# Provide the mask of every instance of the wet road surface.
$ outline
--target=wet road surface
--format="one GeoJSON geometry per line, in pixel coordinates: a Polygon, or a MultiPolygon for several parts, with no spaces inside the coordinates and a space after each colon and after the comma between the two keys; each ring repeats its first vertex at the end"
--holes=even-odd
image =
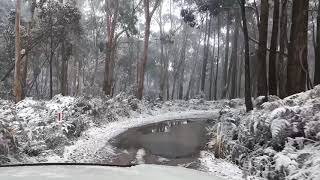
{"type": "Polygon", "coordinates": [[[135,163],[170,165],[174,166],[181,165],[188,166],[192,168],[196,168],[198,161],[199,154],[201,150],[206,150],[206,144],[210,138],[207,134],[207,127],[212,126],[214,122],[212,120],[194,119],[195,120],[182,120],[166,121],[147,125],[130,129],[110,140],[110,144],[115,148],[115,155],[107,162],[103,162],[105,163],[121,165],[125,165],[135,163]]]}

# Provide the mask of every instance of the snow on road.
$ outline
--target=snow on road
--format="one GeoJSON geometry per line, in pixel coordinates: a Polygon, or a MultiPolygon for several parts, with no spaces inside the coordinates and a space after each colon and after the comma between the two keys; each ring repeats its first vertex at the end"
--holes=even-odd
{"type": "MultiPolygon", "coordinates": [[[[12,103],[5,101],[0,101],[0,118],[13,127],[19,130],[19,135],[18,137],[23,148],[30,147],[31,152],[39,152],[40,154],[33,156],[23,156],[23,162],[33,163],[44,162],[52,163],[63,162],[80,162],[103,163],[103,158],[107,159],[115,154],[114,148],[108,142],[109,140],[131,128],[164,121],[184,119],[218,119],[224,106],[234,105],[236,106],[241,105],[241,101],[231,101],[207,102],[200,100],[181,101],[160,103],[141,102],[121,96],[105,101],[101,99],[90,99],[65,97],[58,95],[49,101],[37,101],[30,98],[23,101],[16,106],[12,103]],[[68,127],[71,126],[76,130],[77,127],[73,127],[73,122],[81,126],[81,122],[86,124],[88,130],[80,131],[80,137],[75,136],[68,139],[65,137],[68,133],[68,127]],[[56,122],[56,114],[63,111],[65,118],[61,128],[57,128],[56,122]],[[48,138],[55,144],[59,143],[62,145],[51,149],[46,146],[48,138]],[[26,138],[24,134],[29,134],[26,138]],[[38,134],[46,136],[40,137],[38,134]]],[[[201,157],[202,166],[209,166],[204,170],[220,177],[225,177],[226,174],[235,175],[233,172],[237,172],[235,179],[241,179],[241,170],[235,165],[226,162],[224,163],[229,164],[228,168],[224,168],[216,169],[216,165],[205,163],[207,157],[201,157]],[[224,171],[220,173],[217,171],[224,171]]],[[[11,163],[20,163],[13,158],[11,163]]],[[[231,176],[226,179],[232,179],[231,176]]]]}
{"type": "MultiPolygon", "coordinates": [[[[173,112],[160,114],[153,116],[133,118],[134,119],[125,119],[115,122],[107,124],[101,127],[95,127],[88,130],[83,135],[74,145],[66,147],[63,160],[61,161],[66,161],[89,162],[93,161],[97,152],[103,148],[104,152],[109,153],[110,156],[113,155],[113,148],[110,146],[106,146],[106,145],[110,139],[129,129],[129,128],[141,126],[152,123],[155,123],[170,120],[184,119],[188,118],[191,119],[195,118],[200,119],[213,119],[219,115],[219,110],[204,111],[194,110],[193,111],[183,112],[173,112]]],[[[200,158],[201,165],[206,169],[202,170],[209,172],[209,173],[218,177],[234,180],[238,180],[242,179],[242,172],[239,167],[231,163],[221,160],[212,159],[213,156],[208,156],[208,153],[202,152],[200,158]]],[[[58,160],[53,159],[55,163],[58,160]]]]}
{"type": "MultiPolygon", "coordinates": [[[[129,128],[136,127],[152,123],[162,122],[163,121],[190,118],[208,119],[217,116],[218,111],[200,111],[178,112],[173,112],[155,115],[156,116],[141,117],[130,119],[124,119],[119,121],[106,124],[101,127],[95,127],[91,128],[83,134],[81,138],[77,141],[76,141],[74,145],[66,147],[63,161],[75,160],[78,162],[87,162],[92,161],[94,155],[102,148],[104,148],[108,141],[112,138],[129,129],[129,128]]],[[[110,147],[110,153],[112,153],[112,149],[110,147]]]]}

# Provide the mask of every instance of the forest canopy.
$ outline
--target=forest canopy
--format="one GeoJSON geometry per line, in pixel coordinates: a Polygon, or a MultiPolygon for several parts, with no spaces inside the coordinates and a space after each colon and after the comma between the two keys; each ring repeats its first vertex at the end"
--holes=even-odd
{"type": "Polygon", "coordinates": [[[307,90],[320,83],[319,51],[320,33],[319,2],[315,0],[306,1],[290,0],[271,0],[267,1],[251,0],[153,0],[29,0],[0,0],[0,63],[1,97],[14,100],[18,102],[28,96],[47,99],[57,94],[73,96],[94,96],[101,95],[114,96],[122,92],[134,95],[140,99],[144,97],[163,100],[203,97],[208,100],[228,99],[246,97],[250,110],[251,97],[264,96],[266,101],[269,95],[284,97],[307,90]]]}

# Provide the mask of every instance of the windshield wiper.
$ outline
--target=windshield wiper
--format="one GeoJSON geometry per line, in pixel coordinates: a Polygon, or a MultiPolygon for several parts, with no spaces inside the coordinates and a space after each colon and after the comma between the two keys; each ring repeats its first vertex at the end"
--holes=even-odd
{"type": "Polygon", "coordinates": [[[95,166],[112,167],[121,167],[125,168],[132,167],[138,165],[138,164],[119,165],[108,164],[92,163],[91,163],[35,163],[31,164],[15,164],[9,165],[11,164],[5,165],[0,165],[0,169],[2,167],[24,167],[41,166],[95,166]]]}

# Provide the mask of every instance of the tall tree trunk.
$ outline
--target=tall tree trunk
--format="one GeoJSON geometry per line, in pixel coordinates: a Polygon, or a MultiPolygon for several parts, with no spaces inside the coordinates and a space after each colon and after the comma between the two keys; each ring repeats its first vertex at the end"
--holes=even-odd
{"type": "Polygon", "coordinates": [[[239,97],[243,97],[242,94],[243,94],[242,91],[242,80],[243,72],[244,62],[243,57],[244,57],[243,53],[244,54],[242,50],[240,56],[239,60],[240,60],[239,64],[239,68],[238,81],[238,85],[237,96],[239,97]]]}
{"type": "Polygon", "coordinates": [[[114,83],[113,81],[114,71],[114,64],[115,50],[116,48],[114,42],[110,42],[112,43],[108,43],[107,48],[108,46],[107,53],[105,61],[105,72],[104,83],[104,87],[105,95],[110,96],[112,96],[112,87],[114,83]]]}
{"type": "Polygon", "coordinates": [[[236,96],[237,79],[237,75],[238,53],[238,43],[240,24],[240,19],[239,15],[237,16],[236,17],[235,26],[233,44],[231,58],[231,63],[230,61],[231,67],[230,66],[231,72],[229,76],[232,76],[230,84],[231,84],[230,99],[234,99],[236,96]]]}
{"type": "Polygon", "coordinates": [[[217,31],[218,35],[218,49],[217,54],[216,69],[215,84],[214,99],[215,100],[217,100],[218,88],[218,79],[219,69],[220,53],[220,41],[221,23],[220,16],[218,16],[218,22],[217,26],[218,30],[217,28],[218,32],[217,31]]]}
{"type": "MultiPolygon", "coordinates": [[[[93,86],[95,84],[96,78],[97,73],[99,64],[99,52],[100,50],[98,46],[98,39],[99,35],[98,24],[96,15],[96,11],[95,7],[94,0],[90,0],[90,6],[93,20],[94,28],[92,31],[92,40],[94,45],[93,46],[94,56],[95,62],[94,71],[92,75],[90,85],[93,86]]],[[[82,71],[79,68],[80,72],[82,71]]],[[[80,79],[80,78],[81,77],[77,78],[80,79]]]]}
{"type": "MultiPolygon", "coordinates": [[[[30,56],[30,51],[26,52],[24,59],[21,61],[23,61],[22,66],[22,77],[23,93],[23,97],[24,99],[27,94],[27,77],[28,63],[30,56]]],[[[28,21],[27,28],[27,39],[28,43],[31,43],[31,31],[34,19],[34,14],[36,6],[36,0],[32,0],[30,8],[31,14],[31,19],[29,23],[28,21]]]]}
{"type": "Polygon", "coordinates": [[[53,49],[52,45],[53,47],[53,41],[51,37],[50,44],[51,44],[50,47],[51,51],[50,49],[51,52],[50,53],[49,68],[49,91],[50,99],[52,99],[53,95],[53,59],[54,53],[53,49]]]}
{"type": "Polygon", "coordinates": [[[306,85],[308,74],[308,62],[307,57],[308,49],[307,51],[308,43],[308,12],[309,0],[293,0],[292,15],[292,22],[290,38],[288,62],[287,81],[287,95],[292,95],[306,90],[306,85]]]}
{"type": "Polygon", "coordinates": [[[81,82],[82,73],[83,59],[81,58],[79,58],[78,68],[77,83],[77,95],[81,95],[82,93],[82,80],[81,82]]]}
{"type": "MultiPolygon", "coordinates": [[[[250,69],[251,81],[252,93],[250,94],[254,97],[257,97],[258,95],[257,91],[258,87],[258,75],[257,68],[258,60],[257,56],[258,46],[257,46],[254,44],[250,44],[249,47],[251,51],[256,52],[251,57],[250,55],[251,60],[251,64],[250,65],[256,68],[252,68],[250,69]]],[[[257,39],[259,38],[259,26],[253,28],[253,30],[254,38],[257,39]]],[[[244,53],[244,51],[242,51],[243,58],[245,56],[244,53]]],[[[259,43],[258,44],[259,46],[259,43]]]]}
{"type": "MultiPolygon", "coordinates": [[[[206,44],[204,48],[204,57],[202,66],[201,83],[201,90],[204,94],[205,92],[205,83],[207,70],[207,66],[209,53],[210,40],[211,28],[211,24],[212,18],[210,17],[209,16],[210,20],[209,18],[209,23],[207,22],[206,27],[206,35],[207,33],[205,40],[208,42],[205,42],[206,44]]],[[[208,21],[208,14],[207,16],[207,21],[208,21]]]]}
{"type": "Polygon", "coordinates": [[[320,0],[318,2],[318,7],[317,24],[316,41],[315,59],[315,66],[314,81],[314,85],[319,85],[320,83],[320,0]]]}
{"type": "Polygon", "coordinates": [[[257,54],[257,64],[258,80],[257,84],[258,88],[258,96],[266,96],[267,99],[268,91],[267,85],[266,60],[267,48],[268,30],[268,26],[269,8],[269,4],[268,0],[264,0],[262,1],[261,2],[261,13],[260,17],[259,34],[259,46],[257,54]]]}
{"type": "MultiPolygon", "coordinates": [[[[181,60],[181,55],[180,58],[179,57],[179,53],[175,53],[177,54],[173,55],[177,57],[174,57],[174,66],[173,70],[174,68],[173,75],[173,83],[172,87],[171,100],[173,100],[175,96],[176,90],[176,86],[178,78],[179,72],[181,65],[182,61],[181,60]],[[179,60],[177,59],[179,58],[179,60]]],[[[182,46],[184,46],[184,45],[181,41],[182,46]]],[[[177,49],[179,49],[178,46],[177,49]]]]}
{"type": "Polygon", "coordinates": [[[160,82],[159,89],[160,87],[160,92],[159,96],[160,100],[164,100],[165,96],[165,70],[166,72],[165,68],[165,64],[164,60],[165,62],[164,55],[164,45],[165,44],[161,43],[160,52],[161,50],[160,55],[161,66],[160,69],[160,82]]]}
{"type": "Polygon", "coordinates": [[[284,52],[285,53],[287,49],[288,40],[287,29],[287,17],[288,19],[287,10],[287,4],[288,0],[281,0],[281,10],[280,29],[280,39],[279,46],[280,44],[279,63],[279,97],[281,98],[285,98],[286,96],[286,84],[287,68],[287,63],[285,60],[284,52]]]}
{"type": "MultiPolygon", "coordinates": [[[[164,66],[165,72],[164,76],[165,84],[166,94],[165,92],[166,96],[166,100],[169,100],[170,98],[170,90],[169,75],[169,60],[168,49],[166,49],[166,57],[164,63],[165,63],[164,66]]],[[[170,44],[169,47],[171,46],[170,44]]]]}
{"type": "Polygon", "coordinates": [[[248,112],[252,110],[253,110],[253,106],[251,97],[251,93],[250,74],[250,65],[249,46],[249,39],[248,32],[246,15],[245,4],[246,1],[245,0],[241,0],[240,2],[242,19],[243,25],[243,29],[245,48],[245,97],[246,111],[248,112]]]}
{"type": "MultiPolygon", "coordinates": [[[[96,76],[98,71],[99,61],[99,50],[97,49],[95,51],[95,65],[94,72],[92,76],[91,85],[92,86],[95,84],[96,80],[96,76]]],[[[96,48],[98,47],[94,47],[96,48]]]]}
{"type": "Polygon", "coordinates": [[[54,51],[53,44],[54,46],[53,33],[53,22],[52,11],[50,11],[50,21],[49,19],[50,23],[50,50],[49,67],[49,96],[51,100],[53,97],[53,63],[54,51]]]}
{"type": "Polygon", "coordinates": [[[78,44],[80,43],[76,38],[76,43],[73,47],[74,64],[74,66],[72,68],[74,69],[73,80],[73,94],[74,96],[78,96],[80,93],[80,83],[81,73],[80,75],[81,69],[81,65],[80,52],[78,44]]]}
{"type": "Polygon", "coordinates": [[[190,79],[188,84],[188,88],[185,96],[185,100],[188,100],[190,98],[191,90],[191,89],[194,84],[196,70],[198,66],[196,65],[198,65],[197,61],[199,56],[200,44],[201,43],[202,31],[200,33],[200,38],[198,40],[196,52],[194,53],[193,58],[194,63],[192,69],[192,71],[190,75],[190,79]]]}
{"type": "Polygon", "coordinates": [[[176,87],[177,76],[177,72],[173,72],[173,80],[172,87],[171,96],[171,100],[175,99],[174,98],[176,87]]]}
{"type": "Polygon", "coordinates": [[[278,94],[277,81],[277,57],[276,50],[277,52],[278,42],[279,22],[279,7],[280,3],[279,0],[274,0],[273,22],[272,32],[270,49],[269,60],[269,94],[272,95],[276,95],[278,94]]]}
{"type": "Polygon", "coordinates": [[[137,93],[138,81],[139,77],[138,77],[139,75],[140,67],[139,65],[140,59],[139,59],[141,55],[140,54],[140,50],[141,48],[140,43],[141,42],[137,41],[136,46],[136,54],[135,69],[136,71],[135,76],[134,91],[134,93],[137,93]]]}
{"type": "Polygon", "coordinates": [[[161,0],[156,0],[155,4],[153,8],[150,13],[150,4],[149,0],[143,0],[144,9],[145,13],[145,28],[144,43],[144,47],[142,60],[140,64],[141,68],[140,68],[138,73],[139,73],[137,96],[137,98],[141,100],[143,96],[144,84],[145,69],[148,59],[149,40],[150,36],[150,25],[152,17],[155,11],[159,5],[160,1],[161,0]]]}
{"type": "Polygon", "coordinates": [[[71,54],[72,50],[71,44],[63,40],[61,48],[62,54],[62,59],[61,76],[60,86],[61,90],[60,91],[63,96],[69,95],[68,94],[68,70],[69,58],[71,54]]]}
{"type": "Polygon", "coordinates": [[[228,87],[229,82],[228,80],[228,76],[230,76],[230,74],[228,74],[229,58],[229,52],[230,34],[230,28],[231,20],[231,15],[229,11],[227,11],[227,30],[226,34],[225,51],[225,57],[223,73],[223,83],[224,87],[223,88],[222,97],[223,99],[226,98],[228,90],[229,85],[228,87]]]}
{"type": "Polygon", "coordinates": [[[67,68],[66,70],[67,66],[66,63],[67,63],[66,59],[65,55],[66,57],[65,42],[63,41],[61,45],[61,58],[62,56],[61,61],[62,59],[61,69],[60,76],[61,74],[60,81],[60,93],[64,96],[66,96],[66,82],[64,82],[68,79],[66,78],[67,76],[67,68]]]}
{"type": "Polygon", "coordinates": [[[162,2],[159,8],[159,20],[160,38],[160,82],[159,86],[160,90],[159,96],[160,100],[164,100],[165,96],[165,68],[164,49],[165,39],[163,31],[162,13],[162,2]]]}
{"type": "Polygon", "coordinates": [[[21,71],[21,41],[20,26],[21,4],[21,0],[17,0],[16,3],[16,9],[15,28],[15,64],[14,83],[14,90],[13,90],[15,97],[15,102],[17,103],[23,99],[23,95],[21,71]]]}
{"type": "Polygon", "coordinates": [[[187,91],[184,99],[187,100],[189,100],[190,96],[190,94],[191,88],[194,82],[194,77],[195,71],[197,67],[197,64],[195,63],[194,62],[190,76],[190,81],[189,79],[187,91]]]}
{"type": "Polygon", "coordinates": [[[188,26],[185,22],[184,27],[183,34],[184,38],[183,39],[183,43],[181,51],[181,64],[179,74],[180,74],[179,83],[179,92],[178,97],[179,99],[183,99],[183,92],[184,78],[184,74],[186,63],[185,64],[186,54],[188,39],[188,26]]]}
{"type": "MultiPolygon", "coordinates": [[[[93,86],[95,84],[96,80],[96,76],[98,71],[99,61],[99,52],[100,50],[98,46],[98,38],[99,34],[98,30],[96,30],[94,34],[93,32],[94,39],[93,37],[94,45],[94,54],[95,62],[94,73],[92,75],[91,82],[91,86],[93,86]]],[[[97,29],[98,29],[97,25],[95,22],[95,29],[97,29]]],[[[94,21],[96,22],[96,20],[94,21]]]]}
{"type": "Polygon", "coordinates": [[[68,90],[72,96],[77,96],[78,92],[76,91],[78,90],[77,87],[77,83],[78,67],[79,57],[76,48],[73,48],[74,54],[73,66],[71,67],[72,79],[72,87],[69,87],[69,90],[68,90]]]}
{"type": "Polygon", "coordinates": [[[183,99],[183,94],[184,90],[183,85],[184,87],[184,77],[185,65],[185,61],[182,66],[183,66],[180,73],[179,88],[179,92],[178,97],[180,100],[183,99]]]}
{"type": "MultiPolygon", "coordinates": [[[[213,47],[212,54],[212,56],[210,64],[211,64],[210,67],[210,76],[209,80],[210,84],[209,89],[209,100],[213,100],[213,86],[214,80],[213,82],[214,78],[214,70],[215,66],[214,68],[215,54],[215,46],[211,46],[213,47]]],[[[213,40],[214,44],[213,42],[214,45],[216,41],[215,30],[214,28],[213,37],[214,37],[213,40]]]]}
{"type": "Polygon", "coordinates": [[[115,59],[114,59],[116,52],[116,27],[118,22],[119,10],[119,1],[117,0],[105,0],[106,8],[107,33],[108,41],[107,39],[106,50],[105,66],[104,83],[104,89],[105,95],[109,96],[113,96],[112,95],[113,78],[114,74],[114,63],[115,59]]]}

